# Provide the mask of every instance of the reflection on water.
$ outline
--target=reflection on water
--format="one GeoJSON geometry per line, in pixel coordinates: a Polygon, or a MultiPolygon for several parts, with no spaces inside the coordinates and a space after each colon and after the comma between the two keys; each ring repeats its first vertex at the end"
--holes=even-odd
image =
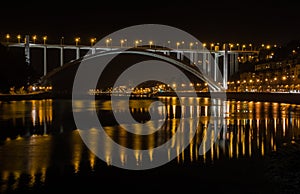
{"type": "MultiPolygon", "coordinates": [[[[299,105],[269,102],[257,102],[227,101],[222,109],[225,117],[221,120],[216,120],[218,126],[225,126],[219,134],[216,130],[209,130],[209,125],[212,121],[210,113],[211,100],[207,98],[184,98],[181,105],[176,98],[164,97],[159,99],[166,104],[165,108],[161,106],[156,111],[162,116],[166,113],[166,121],[162,128],[154,135],[140,136],[131,136],[111,119],[110,102],[105,100],[100,100],[95,102],[77,101],[75,111],[84,111],[88,110],[92,113],[92,107],[96,106],[105,127],[105,132],[119,144],[134,149],[136,162],[140,163],[146,159],[153,160],[154,154],[152,148],[168,140],[175,134],[176,130],[189,131],[194,128],[193,123],[186,122],[196,113],[198,121],[197,132],[186,149],[180,143],[172,144],[176,150],[178,155],[172,164],[189,163],[212,163],[217,160],[254,157],[258,158],[276,150],[285,143],[289,143],[300,137],[300,130],[299,105]],[[207,152],[203,151],[203,155],[199,154],[199,148],[202,143],[203,150],[208,144],[210,148],[207,152]],[[146,156],[141,154],[142,149],[149,150],[146,156]],[[179,123],[180,116],[186,121],[179,123]],[[218,138],[215,142],[214,135],[218,138]]],[[[102,161],[85,146],[73,121],[72,104],[70,100],[31,100],[26,101],[0,102],[0,177],[1,191],[14,190],[21,187],[39,187],[47,182],[47,176],[52,173],[55,168],[57,172],[66,171],[76,174],[80,172],[91,173],[99,166],[111,165],[113,160],[120,160],[124,165],[128,161],[128,154],[123,150],[119,150],[118,158],[113,158],[113,150],[110,144],[97,136],[97,131],[94,127],[88,130],[90,140],[96,147],[100,145],[105,148],[105,162],[102,161]]],[[[131,100],[130,105],[130,112],[137,121],[144,123],[149,120],[149,107],[152,100],[131,100]]],[[[125,108],[124,103],[121,99],[117,105],[120,109],[118,114],[122,114],[125,108]]],[[[155,122],[147,124],[153,128],[157,126],[155,122]]]]}

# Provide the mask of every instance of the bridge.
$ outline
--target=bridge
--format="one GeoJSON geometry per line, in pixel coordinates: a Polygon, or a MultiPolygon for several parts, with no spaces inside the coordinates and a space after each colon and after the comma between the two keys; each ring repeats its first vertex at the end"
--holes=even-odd
{"type": "MultiPolygon", "coordinates": [[[[193,70],[188,65],[184,65],[184,68],[201,79],[208,81],[209,85],[216,89],[227,89],[228,77],[239,71],[239,59],[241,55],[245,58],[251,57],[255,54],[258,54],[258,51],[252,50],[231,50],[229,44],[224,44],[221,49],[217,46],[209,50],[204,47],[200,48],[190,46],[188,49],[180,48],[178,43],[175,48],[161,47],[157,47],[151,42],[145,45],[140,45],[138,41],[134,46],[136,48],[143,48],[148,54],[151,53],[153,57],[165,59],[175,57],[179,61],[184,61],[186,55],[189,59],[190,66],[197,66],[205,76],[201,75],[193,70]],[[221,75],[218,75],[219,68],[221,71],[221,75]],[[217,87],[216,83],[219,84],[217,87]]],[[[73,60],[80,60],[82,52],[86,52],[90,51],[90,55],[98,55],[102,53],[113,52],[115,53],[121,50],[133,48],[132,47],[121,43],[119,46],[108,45],[109,41],[107,41],[105,45],[78,45],[76,42],[76,45],[54,44],[38,44],[30,42],[29,35],[26,35],[24,42],[12,43],[6,42],[7,47],[15,47],[24,48],[25,58],[26,65],[30,65],[31,52],[29,51],[33,48],[43,49],[43,76],[45,77],[49,72],[47,68],[47,56],[48,49],[55,49],[59,50],[59,63],[56,67],[62,67],[66,64],[64,61],[64,51],[69,50],[74,50],[76,53],[73,60]]],[[[178,62],[172,61],[173,65],[178,62]]]]}

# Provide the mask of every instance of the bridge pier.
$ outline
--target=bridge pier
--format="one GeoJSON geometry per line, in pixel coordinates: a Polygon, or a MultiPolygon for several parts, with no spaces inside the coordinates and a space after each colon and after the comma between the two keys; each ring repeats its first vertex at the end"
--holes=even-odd
{"type": "MultiPolygon", "coordinates": [[[[29,35],[26,35],[25,38],[24,50],[25,54],[25,60],[26,68],[29,68],[30,66],[30,47],[29,40],[30,42],[29,35]]],[[[27,76],[27,80],[26,81],[28,86],[30,82],[30,77],[29,72],[26,73],[29,73],[25,76],[27,76]]]]}
{"type": "Polygon", "coordinates": [[[225,90],[229,87],[227,85],[228,79],[228,51],[226,45],[225,47],[224,53],[223,68],[223,86],[225,90]]]}
{"type": "Polygon", "coordinates": [[[44,50],[44,55],[43,59],[44,63],[44,71],[43,75],[45,76],[47,73],[47,47],[45,46],[43,50],[44,50]]]}
{"type": "Polygon", "coordinates": [[[218,53],[215,53],[214,62],[214,69],[213,78],[216,82],[218,80],[217,73],[218,66],[219,62],[219,58],[218,53]]]}
{"type": "Polygon", "coordinates": [[[61,47],[60,50],[60,66],[63,66],[64,62],[63,55],[64,57],[63,53],[64,55],[63,51],[63,47],[61,47]]]}
{"type": "Polygon", "coordinates": [[[76,49],[76,59],[79,59],[80,57],[80,50],[78,46],[76,49]]]}
{"type": "Polygon", "coordinates": [[[190,64],[193,65],[194,63],[194,53],[192,52],[190,52],[190,64]]]}
{"type": "Polygon", "coordinates": [[[203,58],[202,63],[203,69],[203,73],[207,74],[207,69],[206,71],[207,67],[206,69],[207,63],[206,55],[207,54],[203,53],[203,58]]]}
{"type": "Polygon", "coordinates": [[[234,53],[234,57],[235,69],[235,73],[237,73],[239,69],[238,56],[238,54],[236,53],[234,53]]]}

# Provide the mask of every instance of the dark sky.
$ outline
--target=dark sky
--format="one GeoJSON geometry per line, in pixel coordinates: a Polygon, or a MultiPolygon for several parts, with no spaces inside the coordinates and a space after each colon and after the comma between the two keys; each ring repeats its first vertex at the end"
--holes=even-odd
{"type": "Polygon", "coordinates": [[[72,41],[76,36],[80,36],[82,40],[89,40],[90,37],[103,37],[115,31],[131,25],[153,23],[169,25],[179,28],[193,35],[203,42],[238,42],[283,44],[291,40],[300,39],[300,5],[299,1],[266,1],[262,0],[246,1],[204,1],[200,0],[168,1],[159,0],[151,1],[147,0],[130,2],[131,1],[114,1],[110,0],[102,1],[60,1],[56,0],[50,1],[10,1],[11,3],[1,3],[0,18],[0,33],[3,42],[6,32],[14,35],[19,34],[40,35],[48,35],[49,41],[59,41],[59,37],[64,36],[66,41],[72,41]]]}

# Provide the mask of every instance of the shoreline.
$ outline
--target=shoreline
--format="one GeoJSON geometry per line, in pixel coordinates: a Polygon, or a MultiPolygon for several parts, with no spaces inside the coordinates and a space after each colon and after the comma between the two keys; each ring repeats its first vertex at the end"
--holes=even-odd
{"type": "MultiPolygon", "coordinates": [[[[214,92],[213,97],[222,99],[226,98],[226,100],[245,101],[268,102],[272,101],[273,102],[283,103],[298,104],[300,105],[300,93],[279,93],[257,92],[225,92],[227,93],[219,92],[214,92]]],[[[27,100],[31,100],[54,99],[72,99],[71,95],[55,95],[50,92],[42,92],[38,93],[18,94],[0,94],[0,101],[6,101],[27,100]]],[[[172,92],[162,92],[162,93],[150,96],[146,96],[140,97],[136,96],[132,97],[131,95],[130,99],[157,99],[160,97],[177,97],[176,93],[172,92]]],[[[211,98],[211,93],[207,92],[197,92],[197,97],[211,98]]],[[[109,99],[112,97],[106,94],[104,95],[95,95],[95,99],[99,100],[104,99],[109,99]]],[[[180,93],[181,96],[188,97],[190,96],[189,93],[180,93]]],[[[116,96],[122,98],[128,98],[128,96],[116,96]]],[[[85,99],[80,97],[77,99],[85,99]]]]}

